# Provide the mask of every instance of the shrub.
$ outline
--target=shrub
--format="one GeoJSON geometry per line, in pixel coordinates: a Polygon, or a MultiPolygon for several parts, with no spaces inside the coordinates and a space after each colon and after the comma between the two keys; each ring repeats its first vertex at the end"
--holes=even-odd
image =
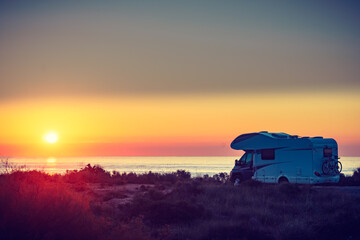
{"type": "Polygon", "coordinates": [[[181,180],[186,180],[190,179],[191,175],[190,173],[185,171],[186,170],[177,170],[176,175],[177,178],[181,180]]]}
{"type": "Polygon", "coordinates": [[[344,186],[360,186],[360,168],[359,168],[354,171],[352,176],[345,176],[344,174],[340,174],[340,176],[339,185],[344,186]]]}
{"type": "Polygon", "coordinates": [[[49,175],[34,171],[29,172],[17,172],[8,176],[3,177],[0,182],[0,211],[2,215],[0,219],[0,239],[78,239],[82,238],[91,239],[97,239],[100,233],[98,226],[99,222],[89,210],[89,200],[83,195],[69,191],[63,183],[59,182],[55,184],[47,182],[49,175]]]}
{"type": "Polygon", "coordinates": [[[83,168],[79,171],[75,170],[71,171],[67,171],[64,177],[65,181],[66,181],[70,183],[87,182],[92,183],[110,183],[111,181],[111,177],[109,172],[105,171],[102,167],[98,165],[92,166],[89,164],[84,168],[83,168]]]}
{"type": "Polygon", "coordinates": [[[358,170],[355,170],[352,176],[352,178],[355,184],[356,182],[356,185],[360,185],[360,168],[356,169],[358,170]]]}

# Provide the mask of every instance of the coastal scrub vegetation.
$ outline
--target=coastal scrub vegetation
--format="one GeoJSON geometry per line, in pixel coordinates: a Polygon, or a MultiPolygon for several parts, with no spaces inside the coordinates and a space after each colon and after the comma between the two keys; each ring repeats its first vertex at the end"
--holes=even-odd
{"type": "MultiPolygon", "coordinates": [[[[0,176],[0,239],[138,239],[326,239],[360,239],[360,211],[360,194],[312,186],[285,184],[263,184],[253,181],[242,182],[239,187],[235,187],[229,182],[227,173],[218,174],[212,177],[207,176],[195,178],[182,169],[172,173],[148,173],[144,174],[109,172],[98,166],[88,165],[81,170],[68,171],[63,175],[51,175],[38,171],[27,171],[16,169],[4,172],[0,176]],[[137,189],[132,194],[124,188],[129,185],[137,189]],[[110,190],[101,194],[105,188],[110,190]]],[[[350,177],[343,176],[340,185],[358,185],[360,168],[350,177]]]]}

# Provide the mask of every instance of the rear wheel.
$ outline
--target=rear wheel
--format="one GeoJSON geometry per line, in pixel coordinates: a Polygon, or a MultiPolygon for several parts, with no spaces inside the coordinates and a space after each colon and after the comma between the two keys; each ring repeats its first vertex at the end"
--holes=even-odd
{"type": "Polygon", "coordinates": [[[325,175],[328,175],[330,172],[330,167],[328,161],[325,161],[322,166],[322,170],[325,175]]]}
{"type": "Polygon", "coordinates": [[[289,183],[288,179],[285,177],[280,177],[278,181],[279,184],[289,183]]]}
{"type": "Polygon", "coordinates": [[[336,169],[335,170],[338,175],[342,170],[342,163],[339,161],[337,161],[336,165],[336,169]]]}

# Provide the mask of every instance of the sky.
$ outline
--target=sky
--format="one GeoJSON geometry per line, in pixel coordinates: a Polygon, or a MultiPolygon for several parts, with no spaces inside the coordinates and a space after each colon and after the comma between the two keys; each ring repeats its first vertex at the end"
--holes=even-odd
{"type": "Polygon", "coordinates": [[[174,156],[239,155],[229,147],[231,142],[239,134],[259,131],[282,132],[304,136],[322,136],[337,139],[341,156],[360,156],[360,46],[360,4],[356,1],[331,1],[32,1],[0,1],[0,156],[174,156]],[[43,134],[54,130],[60,138],[56,144],[49,144],[43,141],[43,134]]]}

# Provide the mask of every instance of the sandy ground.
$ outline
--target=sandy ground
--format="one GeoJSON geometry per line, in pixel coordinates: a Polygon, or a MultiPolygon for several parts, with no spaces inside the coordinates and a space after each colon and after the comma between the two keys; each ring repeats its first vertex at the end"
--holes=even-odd
{"type": "Polygon", "coordinates": [[[114,205],[125,204],[133,200],[133,199],[136,194],[144,192],[146,190],[154,187],[154,185],[150,184],[126,184],[122,185],[104,186],[100,184],[89,184],[90,189],[100,198],[103,198],[103,201],[109,203],[107,204],[114,205]]]}
{"type": "MultiPolygon", "coordinates": [[[[143,194],[149,190],[156,187],[155,185],[151,184],[134,184],[112,185],[112,186],[97,184],[88,184],[88,186],[91,190],[95,196],[99,204],[106,208],[110,208],[114,210],[118,210],[120,205],[124,205],[131,202],[137,194],[143,194]]],[[[171,193],[171,189],[167,188],[160,190],[156,188],[158,191],[161,191],[165,194],[171,193]]]]}

